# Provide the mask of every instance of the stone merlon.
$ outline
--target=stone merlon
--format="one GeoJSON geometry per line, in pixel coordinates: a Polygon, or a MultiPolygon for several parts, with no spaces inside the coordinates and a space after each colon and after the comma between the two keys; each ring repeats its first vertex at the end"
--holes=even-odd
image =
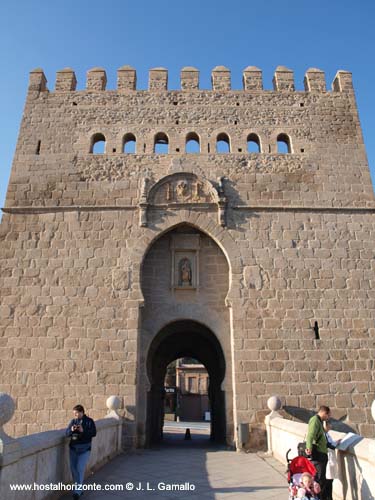
{"type": "MultiPolygon", "coordinates": [[[[277,92],[295,92],[294,74],[292,70],[282,66],[278,66],[275,71],[273,79],[273,90],[277,92]]],[[[306,71],[303,82],[305,92],[327,92],[325,74],[321,69],[311,68],[306,71]]],[[[237,91],[231,87],[231,73],[229,69],[223,66],[216,66],[211,72],[211,90],[216,91],[237,91]]],[[[262,70],[254,66],[247,66],[243,71],[243,90],[246,92],[263,91],[262,70]]],[[[136,71],[133,67],[126,65],[119,68],[117,72],[117,91],[136,91],[137,76],[136,71]]],[[[149,76],[148,91],[155,92],[173,90],[168,88],[168,69],[161,67],[149,69],[149,76]]],[[[94,67],[87,72],[86,90],[93,91],[101,91],[106,90],[107,79],[106,72],[103,68],[94,67]]],[[[188,66],[181,69],[180,77],[180,90],[186,91],[199,90],[199,70],[194,67],[188,66]]],[[[68,67],[57,72],[56,78],[55,91],[75,91],[77,83],[74,71],[68,67]]],[[[332,84],[332,92],[353,92],[352,74],[348,71],[338,70],[332,84]]],[[[46,78],[42,68],[37,68],[30,72],[29,87],[29,92],[43,92],[48,91],[46,78]]]]}

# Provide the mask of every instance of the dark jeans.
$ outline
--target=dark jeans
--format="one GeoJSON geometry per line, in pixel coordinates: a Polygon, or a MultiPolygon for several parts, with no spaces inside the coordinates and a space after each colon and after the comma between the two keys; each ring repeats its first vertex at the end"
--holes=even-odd
{"type": "Polygon", "coordinates": [[[326,475],[326,470],[328,459],[328,455],[320,452],[316,450],[313,450],[312,458],[312,462],[316,468],[317,471],[315,476],[315,480],[319,483],[321,489],[320,498],[322,500],[330,500],[329,493],[327,490],[327,485],[329,489],[329,485],[327,484],[326,475]]]}

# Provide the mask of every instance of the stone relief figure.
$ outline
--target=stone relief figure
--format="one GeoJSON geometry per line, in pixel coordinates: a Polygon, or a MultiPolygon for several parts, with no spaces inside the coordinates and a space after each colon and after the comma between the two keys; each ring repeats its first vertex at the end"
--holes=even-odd
{"type": "Polygon", "coordinates": [[[176,191],[178,196],[182,197],[186,197],[188,194],[188,184],[186,181],[182,180],[177,184],[176,191]]]}
{"type": "Polygon", "coordinates": [[[185,257],[185,258],[181,259],[180,263],[179,264],[179,286],[192,286],[192,269],[191,264],[189,259],[185,257]]]}
{"type": "Polygon", "coordinates": [[[203,186],[200,182],[196,181],[192,186],[193,196],[193,200],[195,201],[199,201],[201,197],[201,191],[203,187],[203,186]]]}

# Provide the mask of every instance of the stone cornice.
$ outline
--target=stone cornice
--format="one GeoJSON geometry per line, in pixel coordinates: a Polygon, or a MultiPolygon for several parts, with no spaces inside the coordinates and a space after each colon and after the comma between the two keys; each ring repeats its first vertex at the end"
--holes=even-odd
{"type": "MultiPolygon", "coordinates": [[[[234,205],[227,208],[240,211],[289,212],[315,212],[334,213],[375,213],[375,207],[335,207],[313,206],[292,206],[234,205]]],[[[138,210],[139,207],[135,205],[86,205],[84,206],[74,205],[68,206],[29,206],[7,207],[0,208],[4,213],[15,214],[40,213],[88,211],[111,211],[138,210]]],[[[151,210],[164,210],[169,208],[180,209],[184,209],[189,208],[207,210],[217,205],[210,203],[172,203],[163,205],[150,205],[151,210]]]]}

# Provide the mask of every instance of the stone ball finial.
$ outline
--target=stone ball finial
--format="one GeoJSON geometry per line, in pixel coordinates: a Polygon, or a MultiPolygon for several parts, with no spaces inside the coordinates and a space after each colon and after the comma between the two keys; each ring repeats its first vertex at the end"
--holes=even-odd
{"type": "Polygon", "coordinates": [[[281,400],[279,396],[273,395],[275,396],[271,396],[267,401],[267,405],[270,411],[278,411],[281,407],[282,405],[281,400]]]}
{"type": "Polygon", "coordinates": [[[111,411],[113,411],[117,412],[121,405],[121,401],[119,397],[117,396],[111,396],[107,398],[106,403],[107,408],[111,411]]]}
{"type": "Polygon", "coordinates": [[[6,423],[10,421],[14,414],[15,410],[15,403],[11,396],[5,393],[0,393],[0,427],[4,426],[6,423]]]}
{"type": "Polygon", "coordinates": [[[374,421],[375,421],[375,400],[374,400],[371,406],[371,414],[374,421]]]}

